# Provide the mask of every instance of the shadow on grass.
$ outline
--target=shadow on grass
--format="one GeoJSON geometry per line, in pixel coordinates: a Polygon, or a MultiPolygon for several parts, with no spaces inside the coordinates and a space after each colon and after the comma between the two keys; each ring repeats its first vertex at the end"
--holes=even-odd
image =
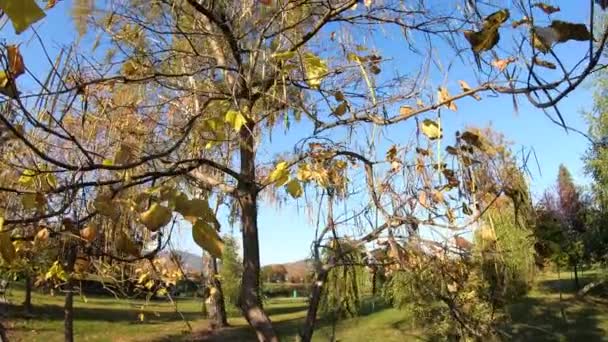
{"type": "Polygon", "coordinates": [[[528,297],[510,306],[508,312],[511,318],[511,322],[504,325],[503,330],[511,336],[507,340],[514,341],[605,341],[605,333],[599,326],[600,322],[596,317],[608,309],[608,305],[604,304],[589,305],[590,303],[586,301],[571,299],[560,302],[559,299],[547,298],[534,298],[528,297]]]}
{"type": "MultiPolygon", "coordinates": [[[[75,307],[75,319],[79,321],[130,322],[137,325],[138,319],[139,309],[135,307],[131,308],[101,308],[75,307]]],[[[38,305],[34,305],[31,315],[24,315],[22,305],[8,304],[3,304],[3,313],[10,318],[15,318],[33,320],[40,320],[63,321],[64,316],[63,307],[59,305],[46,304],[38,305]]],[[[157,324],[183,320],[179,313],[175,312],[159,312],[156,314],[147,314],[147,320],[146,324],[157,324]]],[[[187,312],[181,311],[182,315],[188,320],[193,320],[201,318],[200,312],[187,312]]],[[[153,310],[144,310],[148,313],[153,310]]]]}

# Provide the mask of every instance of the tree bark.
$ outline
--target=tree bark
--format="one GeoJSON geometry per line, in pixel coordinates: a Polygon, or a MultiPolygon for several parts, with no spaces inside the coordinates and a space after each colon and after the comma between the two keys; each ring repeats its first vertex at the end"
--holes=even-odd
{"type": "Polygon", "coordinates": [[[28,272],[25,276],[25,295],[23,305],[23,307],[25,314],[31,314],[32,310],[31,300],[32,286],[32,278],[31,276],[28,272]]]}
{"type": "Polygon", "coordinates": [[[270,319],[263,309],[260,296],[260,283],[259,274],[260,270],[259,251],[259,242],[257,220],[257,187],[255,183],[255,145],[253,133],[255,127],[254,123],[250,122],[240,129],[241,143],[240,147],[241,177],[238,186],[238,199],[241,210],[240,216],[243,245],[243,270],[241,291],[239,301],[239,307],[250,325],[255,331],[259,341],[268,342],[277,342],[278,340],[270,319]]]}
{"type": "Polygon", "coordinates": [[[74,316],[73,307],[73,280],[69,279],[65,287],[65,291],[66,291],[65,295],[64,312],[64,342],[74,342],[73,329],[73,320],[74,316]]]}
{"type": "Polygon", "coordinates": [[[222,328],[228,326],[227,316],[225,306],[225,302],[221,284],[221,282],[218,278],[217,264],[217,260],[212,257],[207,258],[208,268],[208,283],[210,287],[215,288],[214,294],[211,295],[210,300],[210,316],[212,329],[222,328]]]}
{"type": "Polygon", "coordinates": [[[300,333],[301,341],[304,342],[310,342],[312,338],[314,332],[317,314],[320,301],[324,285],[327,279],[328,270],[323,269],[316,276],[312,286],[308,309],[306,319],[300,333]]]}
{"type": "Polygon", "coordinates": [[[74,312],[73,305],[73,301],[74,281],[71,276],[77,256],[77,246],[72,242],[67,242],[64,266],[65,271],[68,275],[68,279],[64,288],[65,292],[64,313],[64,342],[74,342],[73,327],[74,312]]]}

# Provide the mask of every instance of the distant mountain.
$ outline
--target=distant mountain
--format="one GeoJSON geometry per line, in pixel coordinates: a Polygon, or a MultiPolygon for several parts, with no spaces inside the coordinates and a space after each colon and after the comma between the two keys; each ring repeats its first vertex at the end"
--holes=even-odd
{"type": "MultiPolygon", "coordinates": [[[[183,267],[184,271],[189,272],[196,273],[200,273],[203,265],[203,261],[201,255],[197,255],[189,252],[183,251],[175,251],[173,252],[180,256],[183,263],[182,267],[183,267]]],[[[163,252],[159,254],[161,258],[165,258],[169,256],[169,252],[163,252]]]]}

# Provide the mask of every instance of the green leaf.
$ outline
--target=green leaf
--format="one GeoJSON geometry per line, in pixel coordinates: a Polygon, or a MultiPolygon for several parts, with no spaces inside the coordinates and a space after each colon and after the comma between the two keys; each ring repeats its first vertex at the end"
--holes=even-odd
{"type": "Polygon", "coordinates": [[[0,0],[0,9],[2,9],[10,19],[17,34],[19,34],[25,30],[34,23],[43,18],[45,14],[40,7],[36,4],[35,0],[0,0]]]}
{"type": "Polygon", "coordinates": [[[297,179],[291,179],[286,185],[286,191],[294,198],[299,198],[303,194],[303,190],[300,183],[297,179]]]}
{"type": "Polygon", "coordinates": [[[438,123],[434,121],[429,119],[425,119],[421,124],[421,132],[431,140],[433,140],[441,137],[442,133],[442,131],[438,123]]]}
{"type": "Polygon", "coordinates": [[[309,86],[314,89],[318,89],[320,86],[322,80],[328,72],[328,68],[325,62],[320,58],[314,54],[310,53],[305,53],[303,57],[303,63],[305,71],[306,79],[309,86]]]}
{"type": "Polygon", "coordinates": [[[246,123],[246,119],[240,111],[230,110],[226,112],[225,118],[225,122],[229,124],[230,124],[231,128],[232,126],[236,132],[239,132],[242,126],[246,123]]]}

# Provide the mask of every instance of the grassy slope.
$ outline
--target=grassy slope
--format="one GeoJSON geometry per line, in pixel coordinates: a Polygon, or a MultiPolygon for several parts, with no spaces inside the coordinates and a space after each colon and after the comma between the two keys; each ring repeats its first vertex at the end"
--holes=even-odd
{"type": "MultiPolygon", "coordinates": [[[[77,341],[168,341],[186,340],[225,341],[252,341],[255,337],[242,318],[229,319],[233,326],[214,336],[208,336],[206,321],[200,317],[200,301],[182,300],[177,305],[197,333],[193,335],[183,334],[187,327],[170,303],[154,303],[146,308],[146,324],[137,323],[137,309],[133,305],[141,302],[116,301],[110,298],[89,298],[88,303],[77,301],[75,329],[77,341]]],[[[513,322],[505,325],[505,331],[512,335],[509,341],[601,341],[608,335],[608,301],[598,296],[589,296],[585,300],[573,299],[571,280],[557,280],[554,274],[543,276],[527,298],[509,307],[513,322]],[[563,294],[561,304],[558,296],[560,288],[563,294]],[[561,312],[562,306],[566,318],[565,322],[561,312]]],[[[378,309],[370,314],[340,322],[334,326],[329,322],[321,322],[315,336],[314,341],[328,341],[333,334],[341,341],[412,341],[424,339],[423,333],[410,325],[410,320],[405,312],[393,309],[378,309]]],[[[36,317],[28,321],[21,318],[13,318],[10,323],[13,340],[50,342],[62,340],[61,297],[52,297],[35,294],[36,317]]],[[[306,302],[300,299],[276,299],[268,302],[266,306],[283,341],[293,341],[305,313],[306,302]]],[[[14,290],[11,303],[21,302],[22,292],[14,290]]],[[[12,318],[19,311],[18,307],[12,306],[12,318]]]]}

